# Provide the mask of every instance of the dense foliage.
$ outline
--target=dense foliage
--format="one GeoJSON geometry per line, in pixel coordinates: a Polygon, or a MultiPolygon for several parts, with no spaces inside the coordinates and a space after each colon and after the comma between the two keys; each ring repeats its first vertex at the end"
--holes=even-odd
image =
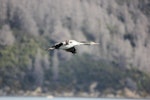
{"type": "Polygon", "coordinates": [[[61,64],[60,69],[60,73],[59,82],[66,88],[75,88],[75,90],[80,91],[90,91],[90,88],[89,88],[92,83],[97,82],[97,86],[94,88],[99,91],[103,91],[109,88],[111,88],[115,90],[124,89],[122,88],[128,87],[134,90],[145,90],[150,93],[149,89],[150,89],[148,84],[149,84],[150,80],[149,82],[150,77],[142,72],[135,69],[122,69],[111,62],[104,60],[95,60],[89,55],[85,55],[81,57],[77,56],[69,61],[66,62],[61,64]],[[127,81],[129,80],[133,81],[130,83],[127,81]]]}
{"type": "Polygon", "coordinates": [[[142,91],[150,93],[150,77],[149,73],[150,59],[150,55],[149,51],[150,45],[150,9],[150,0],[63,0],[63,2],[60,0],[0,0],[0,96],[3,92],[7,92],[6,94],[14,94],[21,90],[25,91],[34,90],[38,87],[42,88],[42,92],[55,91],[73,91],[77,92],[82,91],[90,92],[95,91],[104,92],[108,89],[117,90],[123,90],[124,88],[128,88],[134,91],[142,91]],[[48,52],[45,49],[54,43],[66,40],[67,39],[75,39],[79,41],[95,41],[100,43],[100,45],[91,47],[84,46],[79,49],[76,56],[60,50],[48,52]]]}
{"type": "Polygon", "coordinates": [[[33,83],[29,81],[34,81],[37,79],[29,79],[29,78],[34,77],[38,74],[38,70],[35,69],[41,66],[43,70],[46,66],[48,67],[47,63],[44,58],[44,55],[46,55],[45,49],[43,48],[42,43],[44,43],[44,41],[42,38],[38,37],[37,37],[38,39],[34,38],[33,36],[27,35],[23,35],[22,36],[21,31],[14,31],[14,36],[17,38],[14,44],[12,45],[7,45],[1,46],[0,53],[0,78],[0,87],[3,88],[6,86],[9,86],[10,88],[17,89],[25,88],[24,89],[31,83],[33,84],[33,83]],[[41,42],[38,42],[38,40],[39,38],[41,42]],[[38,54],[39,52],[40,54],[40,55],[38,54]],[[40,56],[43,55],[42,57],[40,56]],[[31,77],[30,76],[31,73],[31,77]]]}

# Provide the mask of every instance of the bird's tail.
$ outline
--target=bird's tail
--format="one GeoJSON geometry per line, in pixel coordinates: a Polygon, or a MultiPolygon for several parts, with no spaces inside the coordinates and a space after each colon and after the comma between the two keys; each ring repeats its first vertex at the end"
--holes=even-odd
{"type": "Polygon", "coordinates": [[[49,48],[45,50],[47,50],[47,51],[56,49],[52,47],[49,48]]]}

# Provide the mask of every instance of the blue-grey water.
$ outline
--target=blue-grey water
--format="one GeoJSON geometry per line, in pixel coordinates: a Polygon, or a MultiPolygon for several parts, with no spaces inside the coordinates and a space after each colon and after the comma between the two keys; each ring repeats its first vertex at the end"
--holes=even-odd
{"type": "Polygon", "coordinates": [[[117,98],[87,98],[73,97],[56,97],[52,98],[42,97],[0,97],[0,100],[145,100],[143,99],[122,99],[120,98],[121,99],[117,98]]]}

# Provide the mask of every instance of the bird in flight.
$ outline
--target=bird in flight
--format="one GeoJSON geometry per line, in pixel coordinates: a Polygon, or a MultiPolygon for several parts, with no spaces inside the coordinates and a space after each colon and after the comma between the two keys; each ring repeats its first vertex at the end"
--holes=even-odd
{"type": "Polygon", "coordinates": [[[93,45],[98,44],[100,43],[90,42],[80,42],[73,40],[65,40],[67,41],[57,43],[51,47],[46,50],[48,50],[61,49],[67,51],[67,52],[71,52],[72,54],[76,54],[77,52],[75,46],[80,45],[93,45]]]}

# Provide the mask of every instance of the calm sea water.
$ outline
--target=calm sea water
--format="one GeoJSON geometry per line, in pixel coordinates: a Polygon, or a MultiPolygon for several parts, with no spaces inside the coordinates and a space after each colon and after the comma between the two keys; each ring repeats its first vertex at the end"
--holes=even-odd
{"type": "MultiPolygon", "coordinates": [[[[143,99],[122,99],[108,98],[87,98],[73,97],[56,97],[52,98],[42,97],[0,97],[0,100],[145,100],[143,99]]],[[[147,100],[149,100],[148,98],[147,100]]]]}

